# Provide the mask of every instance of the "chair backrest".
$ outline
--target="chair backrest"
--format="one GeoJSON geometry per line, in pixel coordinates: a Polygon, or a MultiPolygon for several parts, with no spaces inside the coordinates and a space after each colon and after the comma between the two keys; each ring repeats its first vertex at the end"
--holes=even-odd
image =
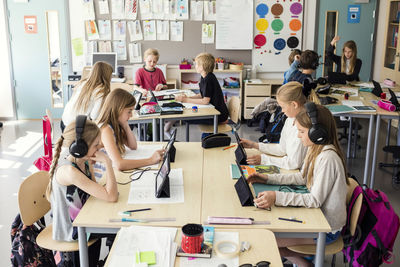
{"type": "MultiPolygon", "coordinates": [[[[357,224],[361,209],[362,205],[363,196],[364,195],[360,194],[357,199],[353,206],[352,213],[350,216],[350,232],[351,236],[354,236],[357,224]]],[[[347,187],[346,204],[348,206],[354,191],[354,190],[358,185],[357,181],[352,178],[348,178],[348,179],[350,183],[347,187]]]]}
{"type": "Polygon", "coordinates": [[[229,99],[228,104],[228,110],[230,119],[236,124],[238,123],[239,119],[240,101],[239,97],[235,96],[233,96],[229,99]]]}
{"type": "Polygon", "coordinates": [[[24,224],[30,226],[44,216],[51,208],[50,202],[46,198],[45,194],[47,186],[49,182],[49,173],[44,171],[39,171],[27,177],[21,184],[19,188],[18,197],[19,207],[21,218],[24,224]]]}

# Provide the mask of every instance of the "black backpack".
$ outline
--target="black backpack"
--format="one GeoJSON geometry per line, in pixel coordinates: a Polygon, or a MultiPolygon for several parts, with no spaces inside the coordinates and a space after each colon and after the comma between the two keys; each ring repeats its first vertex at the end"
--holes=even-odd
{"type": "Polygon", "coordinates": [[[260,143],[261,142],[268,143],[278,143],[280,139],[281,133],[283,127],[287,117],[282,111],[281,107],[278,107],[274,113],[269,116],[265,116],[263,123],[260,121],[260,123],[261,132],[265,134],[259,138],[260,143]],[[261,128],[262,125],[263,128],[261,128]]]}
{"type": "Polygon", "coordinates": [[[20,217],[19,213],[14,220],[12,224],[11,231],[11,241],[12,245],[11,252],[11,260],[12,266],[20,267],[31,266],[41,266],[48,267],[56,266],[54,258],[52,251],[39,247],[36,242],[36,238],[43,229],[35,226],[35,225],[28,226],[24,225],[20,217]]]}

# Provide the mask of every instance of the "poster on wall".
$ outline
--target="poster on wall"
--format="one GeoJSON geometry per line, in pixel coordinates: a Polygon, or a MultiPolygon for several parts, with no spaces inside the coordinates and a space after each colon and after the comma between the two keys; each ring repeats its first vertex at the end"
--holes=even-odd
{"type": "Polygon", "coordinates": [[[254,8],[254,31],[252,57],[252,62],[258,72],[267,72],[265,71],[281,72],[288,69],[288,57],[293,49],[302,49],[303,14],[304,0],[292,1],[287,1],[269,0],[271,1],[256,0],[254,8]]]}
{"type": "Polygon", "coordinates": [[[35,16],[24,16],[24,23],[25,33],[34,34],[38,33],[37,32],[37,17],[35,16]]]}

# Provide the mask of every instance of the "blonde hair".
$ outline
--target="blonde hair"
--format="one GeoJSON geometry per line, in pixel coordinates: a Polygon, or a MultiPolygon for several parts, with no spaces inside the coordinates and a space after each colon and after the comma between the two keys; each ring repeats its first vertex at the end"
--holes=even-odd
{"type": "Polygon", "coordinates": [[[103,107],[99,116],[98,123],[101,127],[111,126],[114,132],[115,137],[118,150],[121,155],[125,153],[125,143],[127,139],[127,135],[123,128],[119,125],[119,116],[125,108],[135,107],[136,101],[132,94],[122,89],[119,88],[114,90],[108,95],[106,99],[103,107]]]}
{"type": "MultiPolygon", "coordinates": [[[[69,147],[76,139],[76,133],[75,128],[76,122],[74,121],[66,126],[64,132],[61,136],[57,141],[55,145],[55,152],[49,172],[50,180],[46,190],[46,198],[50,201],[50,196],[52,189],[52,181],[54,177],[55,171],[56,170],[62,147],[69,147]]],[[[100,130],[95,122],[87,120],[84,127],[84,130],[81,137],[85,141],[89,148],[100,134],[100,130]]]]}
{"type": "Polygon", "coordinates": [[[297,102],[300,106],[304,106],[304,104],[308,101],[310,101],[320,105],[320,101],[315,91],[311,89],[311,91],[306,93],[304,88],[302,84],[296,81],[292,81],[283,85],[278,89],[277,93],[277,97],[282,101],[286,103],[293,101],[297,102]]]}
{"type": "MultiPolygon", "coordinates": [[[[308,148],[307,154],[304,163],[304,178],[307,179],[307,187],[310,189],[313,183],[313,173],[316,159],[323,149],[325,145],[333,145],[335,151],[341,160],[346,176],[347,174],[347,170],[346,165],[345,158],[338,141],[335,121],[330,111],[325,107],[316,103],[317,115],[317,122],[323,126],[327,131],[328,136],[327,139],[327,143],[324,145],[313,144],[312,146],[308,148]]],[[[302,127],[310,129],[312,127],[312,123],[307,111],[303,108],[296,116],[296,120],[302,127]]],[[[347,177],[346,178],[346,183],[349,184],[347,177]]]]}
{"type": "Polygon", "coordinates": [[[302,52],[300,52],[302,51],[298,49],[294,49],[290,54],[288,58],[289,64],[290,65],[292,64],[294,60],[296,55],[299,55],[300,56],[302,52]]]}
{"type": "Polygon", "coordinates": [[[150,55],[152,55],[156,57],[158,62],[159,58],[159,54],[158,50],[153,48],[151,48],[147,49],[144,53],[144,59],[145,59],[150,55]]]}
{"type": "Polygon", "coordinates": [[[352,40],[348,40],[350,41],[345,42],[342,49],[341,66],[341,68],[342,72],[346,72],[346,60],[347,60],[344,53],[345,48],[351,49],[353,53],[351,59],[350,57],[349,74],[351,74],[355,71],[354,70],[356,64],[357,56],[357,48],[356,43],[352,40]]]}
{"type": "Polygon", "coordinates": [[[204,71],[207,73],[213,72],[215,65],[215,60],[214,56],[209,53],[205,53],[205,52],[197,55],[195,59],[196,63],[197,64],[201,65],[204,71]]]}
{"type": "Polygon", "coordinates": [[[105,62],[96,62],[92,69],[88,78],[81,82],[85,82],[76,103],[75,104],[75,108],[81,112],[85,112],[88,108],[93,97],[102,97],[102,104],[104,103],[104,99],[110,92],[110,85],[112,73],[113,71],[112,66],[105,62]],[[94,96],[93,94],[96,89],[100,89],[94,96]]]}

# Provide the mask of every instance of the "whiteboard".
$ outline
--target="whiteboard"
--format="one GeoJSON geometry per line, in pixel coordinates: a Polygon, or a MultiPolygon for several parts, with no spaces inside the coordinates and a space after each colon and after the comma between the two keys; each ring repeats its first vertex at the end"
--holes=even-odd
{"type": "Polygon", "coordinates": [[[252,50],[253,28],[253,0],[218,0],[216,3],[216,14],[217,18],[216,21],[216,49],[239,50],[252,50]]]}

